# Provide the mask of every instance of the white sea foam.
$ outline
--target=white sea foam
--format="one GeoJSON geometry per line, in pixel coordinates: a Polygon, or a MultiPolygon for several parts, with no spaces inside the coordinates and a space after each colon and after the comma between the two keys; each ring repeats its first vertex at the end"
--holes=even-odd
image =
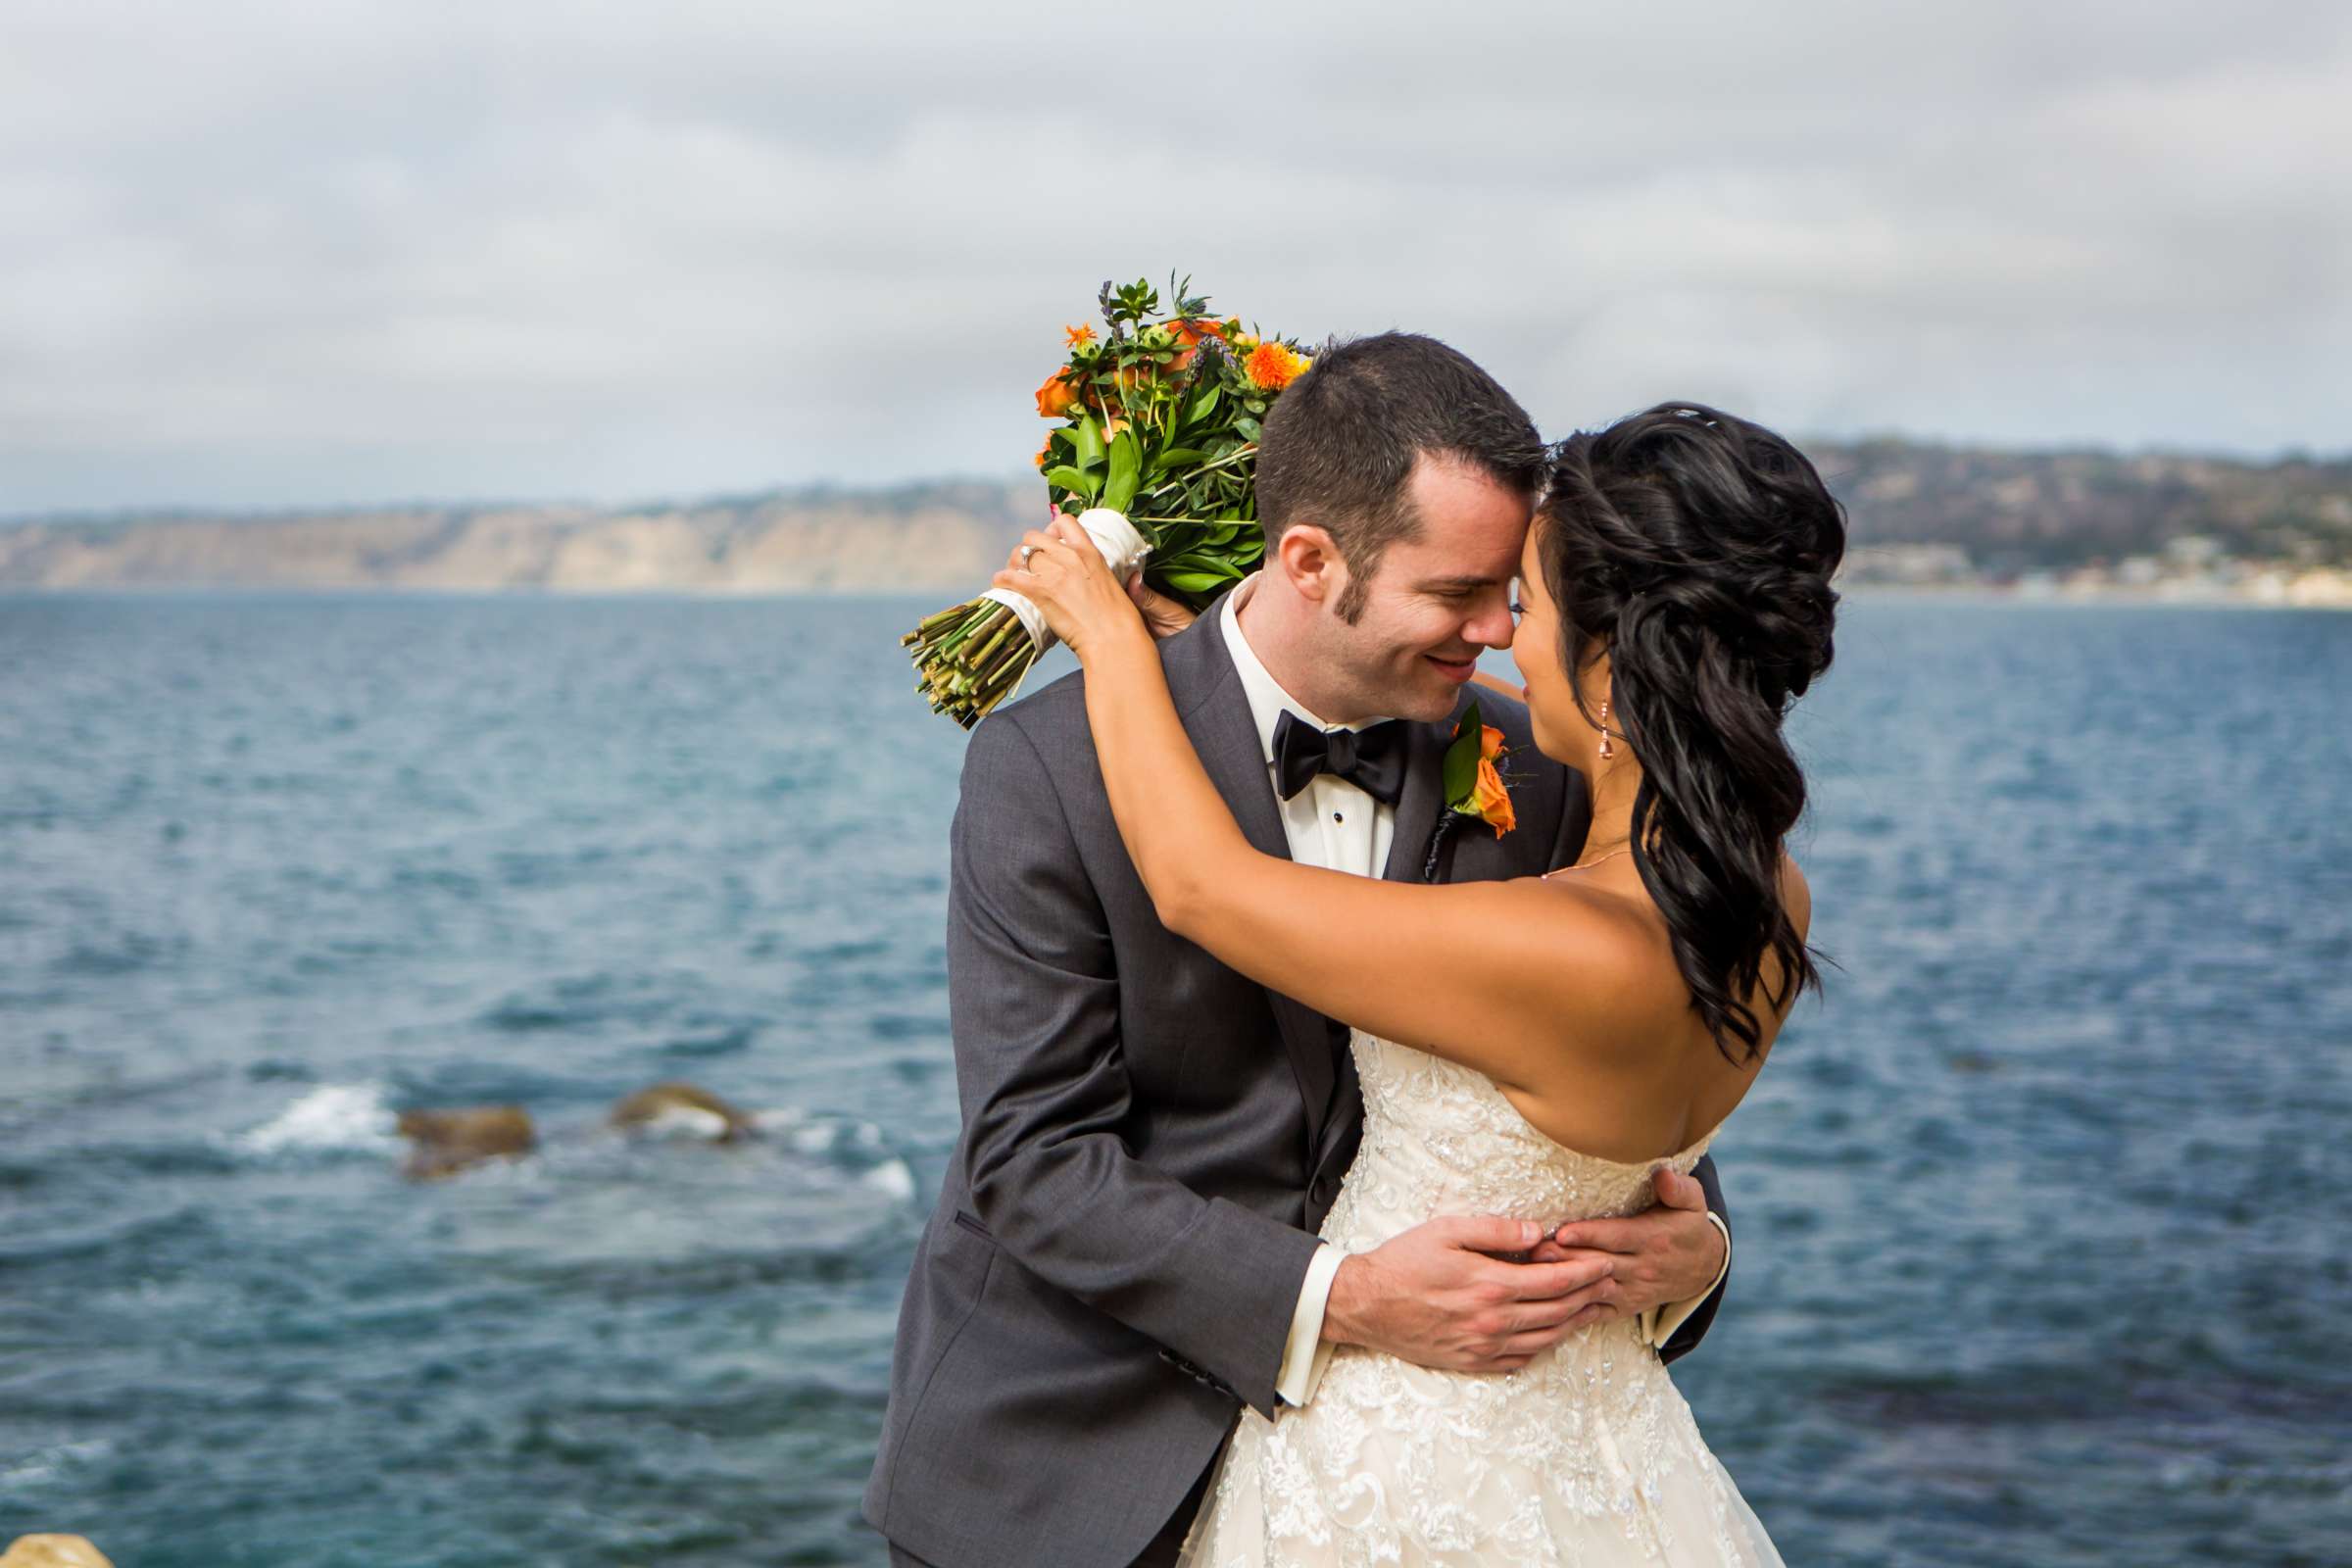
{"type": "Polygon", "coordinates": [[[383,1084],[370,1081],[354,1084],[327,1084],[317,1087],[293,1102],[274,1117],[228,1140],[233,1147],[248,1153],[272,1154],[289,1152],[386,1151],[398,1147],[397,1115],[386,1102],[383,1084]]]}
{"type": "Polygon", "coordinates": [[[838,1143],[842,1129],[840,1124],[835,1122],[818,1122],[793,1128],[789,1138],[793,1147],[802,1153],[818,1154],[830,1152],[838,1143]]]}
{"type": "Polygon", "coordinates": [[[704,1107],[672,1103],[665,1105],[637,1126],[640,1135],[661,1138],[689,1138],[702,1141],[716,1140],[728,1130],[727,1118],[704,1107]]]}
{"type": "Polygon", "coordinates": [[[904,1159],[893,1157],[865,1171],[860,1179],[866,1185],[882,1192],[898,1201],[911,1201],[915,1193],[915,1182],[912,1172],[904,1159]]]}
{"type": "Polygon", "coordinates": [[[27,1486],[51,1480],[62,1467],[96,1459],[113,1451],[116,1446],[110,1439],[99,1438],[59,1444],[31,1451],[13,1461],[0,1462],[0,1482],[27,1486]]]}

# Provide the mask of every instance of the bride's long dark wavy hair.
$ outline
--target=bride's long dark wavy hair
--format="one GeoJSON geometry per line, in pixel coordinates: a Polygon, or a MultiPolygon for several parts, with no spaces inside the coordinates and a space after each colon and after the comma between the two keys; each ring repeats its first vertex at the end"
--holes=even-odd
{"type": "Polygon", "coordinates": [[[1820,974],[1779,895],[1783,844],[1806,804],[1805,778],[1782,732],[1786,711],[1832,662],[1836,594],[1830,582],[1846,547],[1844,514],[1809,461],[1778,434],[1697,404],[1666,403],[1558,445],[1541,516],[1539,547],[1548,592],[1560,614],[1560,653],[1574,698],[1592,715],[1580,677],[1604,651],[1611,661],[1610,729],[1622,734],[1643,771],[1631,815],[1635,865],[1668,924],[1677,964],[1717,1046],[1735,1065],[1755,1059],[1763,1027],[1745,999],[1759,988],[1765,954],[1776,956],[1782,981],[1769,1000],[1776,1015],[1797,989],[1820,986],[1820,974]]]}

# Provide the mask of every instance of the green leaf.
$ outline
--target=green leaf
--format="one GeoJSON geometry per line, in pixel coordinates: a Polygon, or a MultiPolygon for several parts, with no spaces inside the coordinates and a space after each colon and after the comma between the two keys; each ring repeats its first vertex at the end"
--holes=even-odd
{"type": "Polygon", "coordinates": [[[1210,385],[1203,388],[1195,398],[1185,416],[1186,423],[1197,423],[1206,418],[1214,410],[1219,400],[1220,392],[1218,386],[1210,385]]]}
{"type": "Polygon", "coordinates": [[[1228,573],[1192,570],[1181,570],[1160,573],[1156,580],[1181,593],[1195,594],[1211,592],[1236,579],[1228,573]]]}
{"type": "Polygon", "coordinates": [[[1467,806],[1475,792],[1483,740],[1483,720],[1479,704],[1474,699],[1457,731],[1456,739],[1448,746],[1444,758],[1443,778],[1446,803],[1450,808],[1460,809],[1467,806]]]}
{"type": "Polygon", "coordinates": [[[1234,427],[1247,442],[1256,442],[1260,437],[1262,428],[1258,419],[1248,416],[1240,416],[1234,421],[1234,427]]]}
{"type": "Polygon", "coordinates": [[[1050,485],[1091,500],[1096,494],[1102,482],[1102,475],[1088,474],[1065,465],[1050,468],[1044,475],[1050,485]]]}
{"type": "Polygon", "coordinates": [[[1165,450],[1153,458],[1151,466],[1155,473],[1172,467],[1199,464],[1205,459],[1206,454],[1198,449],[1178,447],[1165,450]]]}
{"type": "Polygon", "coordinates": [[[1107,477],[1102,488],[1100,505],[1124,513],[1132,501],[1141,476],[1141,457],[1139,447],[1131,430],[1122,430],[1110,443],[1107,459],[1107,477]]]}
{"type": "Polygon", "coordinates": [[[1086,416],[1070,428],[1077,465],[1082,468],[1092,468],[1103,462],[1104,452],[1101,423],[1093,416],[1086,416]]]}

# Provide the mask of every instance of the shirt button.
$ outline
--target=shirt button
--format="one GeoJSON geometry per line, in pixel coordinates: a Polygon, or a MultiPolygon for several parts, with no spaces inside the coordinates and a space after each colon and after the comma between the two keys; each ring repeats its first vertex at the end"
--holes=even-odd
{"type": "Polygon", "coordinates": [[[1344,814],[1335,810],[1333,813],[1333,819],[1335,823],[1344,823],[1344,814]]]}

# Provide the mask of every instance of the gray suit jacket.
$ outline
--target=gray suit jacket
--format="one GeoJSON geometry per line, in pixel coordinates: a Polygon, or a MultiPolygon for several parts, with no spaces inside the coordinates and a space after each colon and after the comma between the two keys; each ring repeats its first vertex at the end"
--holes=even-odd
{"type": "MultiPolygon", "coordinates": [[[[865,1517],[894,1544],[943,1568],[1128,1564],[1152,1541],[1213,1458],[1243,1402],[1271,1414],[1287,1333],[1319,1228],[1356,1147],[1362,1113],[1345,1027],[1242,976],[1163,927],[1124,850],[1099,772],[1078,674],[997,711],[972,735],[954,825],[948,947],[952,1021],[963,1128],[903,1298],[881,1450],[863,1498],[865,1517]]],[[[1212,612],[1162,645],[1163,666],[1190,736],[1251,843],[1286,858],[1289,850],[1248,702],[1212,612]]],[[[1480,706],[1514,747],[1516,832],[1449,834],[1449,881],[1533,874],[1574,860],[1590,823],[1583,779],[1536,755],[1521,706],[1480,690],[1480,706]]],[[[1450,725],[1418,724],[1386,875],[1418,881],[1442,806],[1441,760],[1450,725]]],[[[1714,1314],[1713,1298],[1679,1332],[1669,1356],[1694,1346],[1714,1314]]],[[[1711,1164],[1699,1172],[1720,1210],[1711,1164]]]]}

